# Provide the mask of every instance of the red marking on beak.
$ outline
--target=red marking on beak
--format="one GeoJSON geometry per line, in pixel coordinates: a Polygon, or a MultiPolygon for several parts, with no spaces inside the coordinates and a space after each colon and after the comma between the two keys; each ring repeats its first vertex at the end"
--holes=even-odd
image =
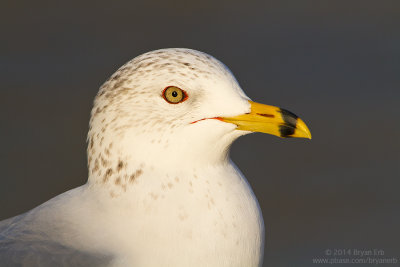
{"type": "Polygon", "coordinates": [[[205,118],[191,122],[190,124],[193,124],[198,122],[201,121],[209,119],[214,119],[218,120],[223,121],[220,117],[215,117],[211,118],[205,118]]]}
{"type": "Polygon", "coordinates": [[[270,118],[275,118],[275,115],[271,114],[267,114],[257,113],[257,115],[258,115],[270,118]]]}

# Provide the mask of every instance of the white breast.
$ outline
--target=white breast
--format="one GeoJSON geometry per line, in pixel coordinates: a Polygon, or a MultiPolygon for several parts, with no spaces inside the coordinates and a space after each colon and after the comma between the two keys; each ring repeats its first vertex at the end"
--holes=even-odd
{"type": "Polygon", "coordinates": [[[238,266],[249,267],[261,266],[263,253],[264,229],[262,216],[257,201],[246,180],[233,165],[228,164],[223,166],[204,168],[200,170],[194,170],[190,173],[177,172],[162,176],[158,176],[154,173],[142,177],[143,183],[138,180],[134,190],[131,194],[135,196],[130,204],[124,205],[125,211],[121,210],[117,213],[119,227],[112,227],[118,231],[114,236],[120,240],[117,245],[120,258],[114,264],[128,266],[172,266],[176,267],[199,266],[227,266],[231,267],[238,266]]]}

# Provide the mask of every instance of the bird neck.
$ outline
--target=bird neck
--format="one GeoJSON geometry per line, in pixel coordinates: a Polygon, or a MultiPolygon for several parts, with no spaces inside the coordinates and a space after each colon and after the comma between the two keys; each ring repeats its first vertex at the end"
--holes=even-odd
{"type": "Polygon", "coordinates": [[[112,185],[125,191],[134,184],[137,179],[143,175],[144,171],[153,170],[159,170],[163,173],[173,173],[177,171],[189,173],[194,169],[205,169],[211,166],[223,166],[229,164],[229,148],[233,141],[247,132],[235,131],[234,125],[224,124],[213,120],[202,124],[197,124],[191,127],[184,127],[167,131],[167,128],[162,131],[147,131],[142,132],[140,128],[127,126],[120,132],[115,130],[120,128],[104,127],[101,118],[96,118],[91,121],[88,137],[88,162],[89,176],[88,183],[106,186],[112,185]],[[213,133],[209,131],[210,127],[214,129],[213,133]]]}
{"type": "MultiPolygon", "coordinates": [[[[140,139],[127,143],[123,137],[117,141],[112,141],[105,138],[101,139],[94,137],[90,137],[88,145],[88,184],[92,186],[107,188],[111,197],[116,197],[131,192],[133,187],[149,176],[167,177],[186,176],[194,176],[197,170],[201,169],[218,168],[229,164],[229,146],[220,147],[216,146],[208,150],[203,147],[188,148],[174,149],[167,147],[162,147],[155,144],[141,144],[140,139]]],[[[165,182],[165,187],[171,182],[165,182]]]]}

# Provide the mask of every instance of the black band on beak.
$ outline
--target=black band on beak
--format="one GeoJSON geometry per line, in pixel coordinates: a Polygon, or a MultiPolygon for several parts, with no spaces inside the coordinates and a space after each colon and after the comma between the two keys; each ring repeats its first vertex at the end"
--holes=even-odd
{"type": "Polygon", "coordinates": [[[298,116],[291,112],[287,110],[283,109],[279,109],[280,114],[281,113],[284,124],[281,124],[279,127],[279,131],[281,135],[281,137],[290,137],[295,133],[297,122],[298,116]]]}

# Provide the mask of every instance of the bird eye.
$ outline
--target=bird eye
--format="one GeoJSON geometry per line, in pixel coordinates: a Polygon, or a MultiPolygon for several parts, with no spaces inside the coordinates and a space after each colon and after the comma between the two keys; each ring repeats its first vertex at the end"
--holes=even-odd
{"type": "Polygon", "coordinates": [[[168,103],[173,104],[177,104],[182,102],[186,100],[188,97],[185,91],[177,87],[173,86],[169,86],[163,90],[163,97],[168,103]]]}

